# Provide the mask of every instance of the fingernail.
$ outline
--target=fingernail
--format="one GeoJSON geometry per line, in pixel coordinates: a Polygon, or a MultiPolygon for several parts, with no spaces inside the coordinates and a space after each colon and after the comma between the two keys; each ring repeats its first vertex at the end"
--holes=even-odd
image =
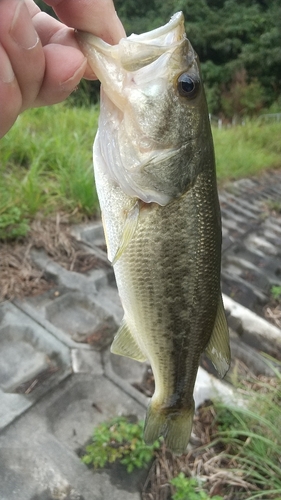
{"type": "Polygon", "coordinates": [[[37,44],[39,40],[38,34],[32,24],[28,10],[23,0],[19,0],[13,19],[10,30],[10,35],[18,45],[25,49],[30,49],[34,48],[37,44]]]}
{"type": "Polygon", "coordinates": [[[0,45],[0,57],[1,61],[0,72],[0,81],[3,83],[10,83],[14,80],[15,76],[14,72],[9,59],[2,45],[0,45]]]}

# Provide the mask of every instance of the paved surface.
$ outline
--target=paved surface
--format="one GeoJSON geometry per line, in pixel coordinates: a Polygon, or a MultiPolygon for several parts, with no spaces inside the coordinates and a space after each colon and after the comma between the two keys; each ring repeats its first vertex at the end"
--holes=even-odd
{"type": "MultiPolygon", "coordinates": [[[[79,453],[91,435],[95,425],[117,415],[135,415],[140,418],[144,417],[147,399],[131,385],[142,381],[146,366],[128,359],[111,355],[108,347],[122,317],[122,312],[111,267],[107,263],[102,229],[100,224],[74,228],[74,233],[98,259],[98,268],[84,274],[67,271],[51,260],[43,252],[33,251],[33,260],[57,286],[43,295],[0,305],[0,500],[139,500],[142,477],[138,474],[129,479],[119,472],[106,470],[92,472],[79,460],[79,453]]],[[[281,285],[281,217],[270,213],[270,207],[281,200],[281,171],[275,171],[254,180],[247,179],[232,183],[221,192],[223,224],[223,267],[222,280],[225,304],[231,329],[232,356],[241,360],[256,373],[268,372],[258,351],[262,350],[281,357],[281,331],[261,318],[262,307],[268,301],[271,285],[281,285]]],[[[200,367],[195,393],[196,405],[218,392],[226,399],[234,399],[233,389],[226,383],[220,381],[200,367]]],[[[203,366],[211,370],[204,358],[203,366]]]]}
{"type": "Polygon", "coordinates": [[[242,304],[259,313],[263,305],[267,303],[272,285],[281,285],[281,171],[274,171],[253,179],[240,180],[231,184],[227,190],[221,193],[220,198],[223,223],[223,252],[222,273],[223,291],[242,304]],[[270,209],[275,206],[279,205],[280,215],[270,213],[270,209]]]}

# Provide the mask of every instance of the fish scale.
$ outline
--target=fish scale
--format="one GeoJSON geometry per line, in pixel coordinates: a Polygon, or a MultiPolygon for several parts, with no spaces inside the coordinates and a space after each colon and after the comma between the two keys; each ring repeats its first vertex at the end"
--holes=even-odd
{"type": "MultiPolygon", "coordinates": [[[[217,311],[218,297],[220,293],[220,253],[221,231],[218,214],[218,203],[214,176],[212,172],[199,174],[194,186],[183,196],[166,207],[152,206],[144,210],[133,238],[115,266],[115,273],[127,323],[134,334],[142,351],[151,364],[155,379],[157,392],[153,398],[160,411],[193,410],[193,390],[200,356],[209,341],[213,328],[217,311]]],[[[112,199],[112,188],[107,192],[103,183],[103,195],[109,204],[112,199]]],[[[113,206],[116,206],[116,193],[119,192],[121,205],[125,194],[116,187],[113,206]]]]}
{"type": "Polygon", "coordinates": [[[109,258],[113,264],[118,288],[124,312],[124,318],[111,347],[112,352],[142,361],[149,360],[155,379],[155,391],[147,411],[144,433],[145,442],[151,443],[160,436],[164,436],[168,448],[177,453],[185,452],[190,436],[194,409],[193,392],[201,354],[205,351],[222,377],[228,371],[230,360],[228,330],[220,291],[221,228],[212,137],[198,59],[185,35],[183,14],[177,13],[166,26],[142,35],[132,35],[113,47],[88,34],[78,34],[81,47],[102,83],[99,129],[94,146],[94,165],[96,185],[101,208],[109,258]]]}

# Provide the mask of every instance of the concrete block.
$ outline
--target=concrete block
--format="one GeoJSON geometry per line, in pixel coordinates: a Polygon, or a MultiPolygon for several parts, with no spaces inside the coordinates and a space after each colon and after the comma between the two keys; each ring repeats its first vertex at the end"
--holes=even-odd
{"type": "Polygon", "coordinates": [[[94,350],[85,350],[79,349],[71,349],[72,368],[74,373],[87,373],[93,375],[103,375],[103,369],[101,357],[100,353],[94,350]]]}
{"type": "Polygon", "coordinates": [[[71,362],[69,350],[53,336],[12,304],[7,302],[0,305],[0,428],[4,427],[41,397],[48,391],[71,373],[71,362]]]}
{"type": "Polygon", "coordinates": [[[112,484],[110,475],[105,472],[96,472],[88,469],[71,450],[67,449],[50,434],[46,433],[39,433],[34,431],[31,439],[20,440],[20,447],[10,434],[0,441],[0,500],[106,500],[110,499],[117,500],[140,500],[140,494],[136,486],[135,491],[128,491],[124,486],[125,481],[119,481],[119,488],[112,484]]]}
{"type": "Polygon", "coordinates": [[[113,354],[109,352],[107,355],[108,356],[108,360],[111,364],[112,369],[116,375],[126,380],[131,384],[141,384],[141,383],[149,365],[146,363],[142,363],[132,359],[113,354]]]}
{"type": "Polygon", "coordinates": [[[85,445],[91,436],[94,428],[100,423],[107,421],[114,416],[123,415],[134,415],[139,418],[144,418],[144,408],[132,399],[110,380],[103,376],[94,376],[83,374],[77,374],[69,379],[57,389],[55,393],[46,398],[40,410],[46,420],[48,429],[59,441],[72,450],[78,450],[85,445]]]}
{"type": "Polygon", "coordinates": [[[120,471],[118,481],[112,470],[105,469],[101,471],[89,470],[80,460],[76,452],[81,452],[81,448],[88,442],[96,425],[117,415],[133,415],[140,419],[144,418],[144,408],[114,384],[103,376],[95,376],[81,374],[70,377],[59,385],[56,390],[45,395],[43,400],[5,430],[0,436],[0,500],[32,500],[37,499],[62,500],[107,500],[112,498],[118,500],[140,500],[139,483],[130,483],[124,468],[120,471]]]}
{"type": "Polygon", "coordinates": [[[238,332],[240,340],[245,343],[250,345],[259,351],[266,352],[276,357],[276,354],[280,359],[281,353],[281,330],[268,322],[253,312],[234,301],[229,297],[223,294],[223,302],[228,315],[240,324],[238,332]]]}
{"type": "Polygon", "coordinates": [[[85,293],[94,294],[97,292],[97,285],[100,286],[107,283],[106,274],[98,269],[93,271],[90,275],[86,275],[77,272],[69,271],[50,259],[44,251],[33,250],[31,254],[33,260],[38,267],[43,271],[45,276],[60,286],[72,290],[84,290],[85,293]]]}
{"type": "Polygon", "coordinates": [[[238,405],[239,399],[235,390],[230,385],[223,381],[217,378],[209,373],[201,367],[199,367],[194,390],[194,399],[196,408],[201,405],[204,401],[214,399],[218,399],[222,400],[225,404],[233,403],[234,399],[238,405]]]}
{"type": "Polygon", "coordinates": [[[45,309],[45,316],[47,320],[70,336],[74,341],[79,342],[88,343],[98,350],[100,350],[107,346],[113,340],[113,335],[117,330],[117,326],[112,316],[110,316],[100,307],[96,303],[93,297],[80,292],[69,292],[54,300],[45,309]]]}
{"type": "Polygon", "coordinates": [[[78,240],[82,241],[95,248],[97,247],[106,252],[106,245],[103,228],[100,219],[99,221],[84,225],[78,225],[73,228],[72,233],[76,238],[78,240]]]}

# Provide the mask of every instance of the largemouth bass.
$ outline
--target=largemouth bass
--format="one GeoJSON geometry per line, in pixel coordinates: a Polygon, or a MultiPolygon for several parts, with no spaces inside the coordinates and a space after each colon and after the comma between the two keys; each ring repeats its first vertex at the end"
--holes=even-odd
{"type": "Polygon", "coordinates": [[[102,84],[99,128],[94,145],[94,170],[108,250],[108,258],[113,263],[118,288],[124,311],[123,322],[114,339],[111,349],[113,353],[130,357],[139,361],[150,361],[155,380],[155,391],[147,411],[143,440],[150,444],[160,436],[164,436],[168,448],[177,453],[185,452],[190,437],[194,411],[193,392],[201,353],[205,351],[222,377],[230,365],[228,330],[221,296],[220,281],[221,249],[221,226],[216,181],[213,143],[198,58],[185,34],[183,13],[176,13],[167,25],[147,33],[122,39],[118,45],[111,46],[90,34],[79,33],[78,38],[91,66],[102,84]]]}

